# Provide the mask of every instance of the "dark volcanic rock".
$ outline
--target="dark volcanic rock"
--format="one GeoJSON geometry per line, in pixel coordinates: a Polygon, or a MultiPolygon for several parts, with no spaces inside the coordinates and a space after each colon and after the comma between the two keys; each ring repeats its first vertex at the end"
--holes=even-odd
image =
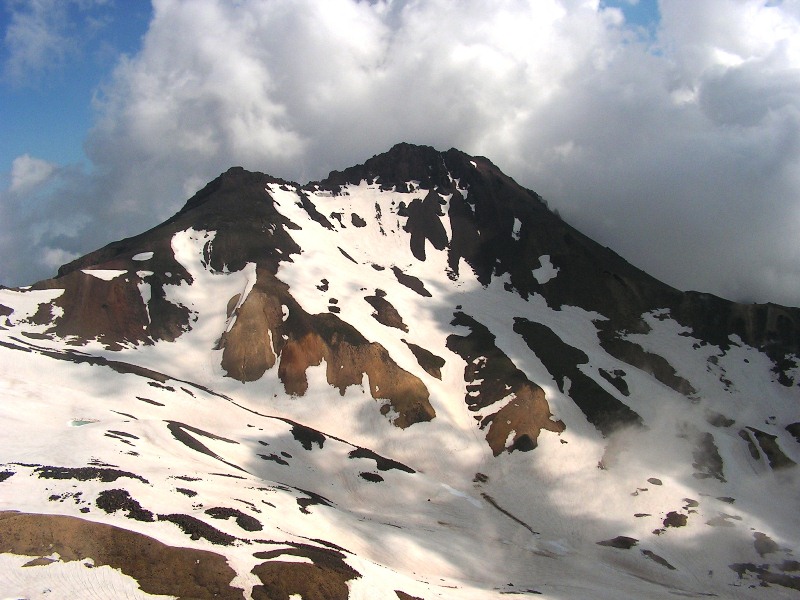
{"type": "Polygon", "coordinates": [[[563,422],[552,420],[552,414],[542,388],[530,381],[494,343],[495,337],[487,328],[471,317],[462,312],[457,312],[451,324],[469,327],[471,333],[466,336],[448,335],[446,346],[461,356],[467,363],[463,378],[468,385],[465,400],[470,410],[477,411],[507,398],[505,406],[480,420],[481,429],[489,427],[486,438],[495,456],[506,450],[510,451],[517,450],[528,451],[536,447],[538,437],[542,429],[558,433],[565,429],[563,422]],[[512,430],[515,434],[509,446],[505,444],[512,430]]]}
{"type": "Polygon", "coordinates": [[[40,478],[51,479],[86,481],[95,480],[103,482],[113,482],[120,478],[127,478],[136,479],[146,484],[150,483],[146,479],[138,475],[112,468],[88,467],[79,467],[77,468],[65,467],[41,466],[34,469],[40,478]]]}
{"type": "Polygon", "coordinates": [[[783,469],[796,466],[796,463],[787,456],[781,449],[777,442],[777,436],[769,434],[763,431],[750,427],[748,427],[759,446],[766,456],[768,460],[769,464],[772,469],[783,469]]]}
{"type": "Polygon", "coordinates": [[[702,478],[713,477],[725,483],[723,460],[715,443],[713,435],[707,432],[703,432],[698,438],[696,446],[693,452],[693,466],[698,472],[694,475],[702,478]]]}
{"type": "Polygon", "coordinates": [[[159,521],[169,521],[176,525],[193,540],[205,539],[209,542],[216,545],[231,545],[237,538],[220,531],[213,527],[194,517],[183,514],[167,514],[158,516],[159,521]]]}
{"type": "Polygon", "coordinates": [[[408,347],[414,355],[420,365],[428,374],[441,380],[441,369],[445,364],[445,360],[422,347],[404,340],[403,341],[408,347]]]}
{"type": "MultiPolygon", "coordinates": [[[[461,258],[476,272],[480,283],[487,284],[493,276],[509,274],[512,288],[525,297],[533,293],[541,293],[552,307],[577,306],[606,315],[617,331],[635,329],[643,314],[653,310],[667,308],[676,320],[692,330],[692,335],[706,342],[726,349],[732,342],[730,336],[735,334],[745,343],[765,350],[775,363],[775,372],[785,385],[794,385],[786,371],[797,364],[793,356],[800,356],[800,309],[768,304],[738,304],[708,294],[679,291],[666,285],[633,266],[611,250],[596,243],[567,224],[549,210],[541,197],[519,185],[484,157],[471,157],[455,149],[439,152],[430,147],[401,143],[359,165],[331,174],[317,185],[337,193],[342,185],[377,181],[385,189],[408,190],[407,182],[418,181],[419,189],[450,196],[448,215],[452,237],[447,250],[450,269],[457,276],[461,258]],[[548,255],[553,265],[561,269],[560,275],[540,285],[532,275],[542,255],[548,255]],[[518,236],[511,236],[516,218],[520,223],[518,236]],[[455,184],[469,192],[465,199],[455,184]]],[[[423,231],[413,223],[406,226],[415,233],[415,250],[419,258],[423,257],[419,240],[430,241],[435,249],[441,242],[437,216],[431,205],[423,231]]]]}
{"type": "Polygon", "coordinates": [[[236,509],[220,507],[206,509],[205,513],[216,519],[223,519],[234,518],[238,526],[246,531],[252,532],[257,531],[261,531],[263,528],[262,524],[255,518],[236,509]]]}
{"type": "Polygon", "coordinates": [[[132,498],[126,490],[120,489],[113,489],[100,492],[96,501],[96,505],[107,513],[111,513],[122,510],[127,512],[127,517],[136,520],[147,522],[151,522],[155,520],[153,513],[150,511],[142,508],[139,502],[132,498]]]}
{"type": "Polygon", "coordinates": [[[638,414],[605,390],[596,382],[581,371],[578,366],[588,363],[588,357],[584,352],[565,343],[547,326],[521,318],[515,318],[514,331],[521,335],[530,349],[536,354],[554,378],[561,392],[565,392],[565,377],[571,382],[568,393],[590,422],[606,436],[619,427],[632,425],[641,426],[643,422],[638,414]]]}
{"type": "Polygon", "coordinates": [[[618,536],[608,540],[597,542],[598,545],[607,546],[620,549],[630,549],[638,544],[638,540],[634,538],[626,536],[618,536]]]}
{"type": "Polygon", "coordinates": [[[367,296],[364,298],[375,310],[372,315],[378,322],[386,326],[396,328],[408,333],[408,328],[399,313],[391,303],[382,296],[377,294],[373,296],[367,296]]]}
{"type": "Polygon", "coordinates": [[[394,460],[386,458],[366,448],[359,447],[349,452],[348,457],[352,459],[359,458],[371,459],[375,461],[377,469],[382,471],[386,471],[394,469],[400,470],[412,474],[416,472],[411,468],[404,464],[394,460]]]}
{"type": "Polygon", "coordinates": [[[688,520],[688,516],[674,511],[670,511],[666,516],[663,522],[664,527],[681,527],[686,526],[688,520]]]}

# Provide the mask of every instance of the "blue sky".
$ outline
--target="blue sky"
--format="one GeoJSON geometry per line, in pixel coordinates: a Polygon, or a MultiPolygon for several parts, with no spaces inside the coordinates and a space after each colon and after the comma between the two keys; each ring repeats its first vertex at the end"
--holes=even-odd
{"type": "Polygon", "coordinates": [[[631,24],[637,25],[647,29],[654,28],[658,23],[660,16],[657,0],[605,0],[601,3],[606,6],[618,8],[623,11],[626,20],[631,24]]]}
{"type": "Polygon", "coordinates": [[[486,155],[519,182],[543,195],[572,224],[664,281],[682,289],[699,289],[732,298],[800,305],[800,247],[795,240],[800,223],[800,5],[794,0],[481,0],[153,0],[0,0],[0,263],[0,284],[20,285],[53,275],[60,264],[113,240],[135,234],[170,216],[202,185],[234,164],[303,182],[362,161],[402,140],[486,155]]]}
{"type": "Polygon", "coordinates": [[[41,4],[43,15],[37,14],[34,2],[5,2],[0,17],[0,30],[3,34],[0,89],[0,168],[8,178],[7,170],[14,158],[26,153],[57,164],[85,163],[83,142],[93,122],[93,98],[102,83],[110,79],[112,71],[122,54],[135,54],[139,49],[151,16],[150,3],[137,0],[118,0],[114,4],[88,5],[84,10],[71,3],[62,2],[62,12],[45,2],[41,4]],[[43,44],[39,52],[32,52],[27,61],[12,62],[12,57],[19,42],[14,37],[14,28],[26,20],[43,20],[43,27],[51,27],[56,31],[50,44],[43,44]]]}

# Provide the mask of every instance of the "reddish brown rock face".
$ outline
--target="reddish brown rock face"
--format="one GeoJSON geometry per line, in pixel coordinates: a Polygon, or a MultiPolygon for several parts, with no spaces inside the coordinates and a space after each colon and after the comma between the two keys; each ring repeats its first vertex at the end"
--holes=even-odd
{"type": "Polygon", "coordinates": [[[481,426],[489,425],[486,440],[496,457],[505,450],[531,450],[536,447],[538,437],[542,430],[558,433],[565,431],[565,424],[561,421],[554,421],[544,391],[538,386],[532,383],[519,387],[515,392],[515,396],[497,412],[483,419],[481,426]],[[507,440],[512,432],[514,433],[511,443],[507,445],[507,440]]]}
{"type": "MultiPolygon", "coordinates": [[[[270,294],[267,286],[257,283],[240,307],[232,314],[234,308],[240,299],[238,295],[229,301],[228,316],[235,316],[236,320],[232,328],[221,336],[219,345],[223,350],[221,365],[228,376],[243,382],[256,381],[275,365],[276,355],[271,344],[282,321],[281,302],[275,294],[270,294]]],[[[265,273],[262,278],[267,278],[265,273]]]]}
{"type": "Polygon", "coordinates": [[[331,314],[321,314],[310,317],[311,325],[321,325],[319,333],[312,331],[298,337],[290,335],[280,354],[279,376],[288,394],[304,395],[308,387],[306,372],[309,367],[319,365],[325,360],[327,381],[343,395],[348,386],[361,384],[365,373],[368,378],[371,396],[377,400],[388,400],[389,404],[381,408],[384,414],[392,410],[397,414],[393,421],[396,426],[404,428],[415,423],[432,420],[435,416],[435,412],[429,401],[429,392],[420,379],[397,366],[383,347],[376,343],[369,343],[350,326],[331,314]]]}
{"type": "MultiPolygon", "coordinates": [[[[420,379],[399,367],[380,344],[368,342],[356,329],[331,313],[311,315],[302,309],[289,292],[289,288],[268,272],[259,270],[257,281],[247,298],[235,312],[236,321],[230,331],[222,335],[218,344],[223,350],[222,365],[228,376],[244,382],[258,380],[278,362],[278,376],[288,394],[302,396],[308,391],[307,369],[326,362],[326,380],[343,395],[347,387],[361,384],[365,373],[368,378],[371,396],[377,400],[388,400],[389,404],[382,409],[385,415],[390,409],[397,413],[393,424],[403,428],[435,417],[435,412],[429,401],[429,392],[420,379]]],[[[229,301],[229,313],[239,303],[236,296],[229,301]]]]}
{"type": "Polygon", "coordinates": [[[33,319],[42,325],[51,322],[53,307],[59,308],[63,311],[63,315],[54,320],[53,332],[60,336],[76,336],[81,339],[98,339],[113,346],[121,342],[139,342],[146,339],[149,322],[146,309],[138,288],[134,282],[139,277],[122,275],[107,281],[80,271],[74,271],[68,275],[57,280],[49,280],[41,287],[64,288],[64,293],[52,303],[54,307],[43,305],[33,319]]]}

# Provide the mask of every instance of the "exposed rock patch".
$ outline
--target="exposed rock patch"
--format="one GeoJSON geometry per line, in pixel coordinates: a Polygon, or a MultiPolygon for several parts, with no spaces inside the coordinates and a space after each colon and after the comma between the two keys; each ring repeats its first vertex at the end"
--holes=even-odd
{"type": "Polygon", "coordinates": [[[676,568],[672,565],[665,559],[652,551],[651,550],[643,549],[642,554],[651,560],[670,570],[676,570],[676,568]]]}
{"type": "Polygon", "coordinates": [[[586,416],[587,420],[606,436],[621,427],[633,425],[642,426],[642,419],[638,414],[605,390],[595,381],[580,370],[579,366],[588,363],[589,359],[584,352],[565,343],[547,326],[517,316],[514,321],[514,331],[522,336],[527,345],[537,356],[553,376],[562,393],[566,393],[565,378],[569,378],[570,384],[568,394],[586,416]]]}
{"type": "Polygon", "coordinates": [[[297,306],[292,306],[286,323],[290,333],[281,350],[278,375],[288,393],[303,396],[308,386],[306,375],[307,368],[326,362],[326,375],[328,383],[339,390],[342,396],[349,385],[361,385],[365,372],[368,378],[372,397],[390,401],[381,409],[385,415],[391,408],[397,415],[392,422],[402,429],[416,423],[430,420],[435,417],[435,412],[429,401],[429,392],[420,379],[396,365],[382,345],[368,342],[355,328],[331,314],[307,315],[297,306]]]}
{"type": "MultiPolygon", "coordinates": [[[[221,337],[218,346],[223,349],[223,365],[228,375],[243,381],[255,381],[278,362],[278,376],[288,394],[303,396],[308,388],[307,369],[326,361],[326,380],[343,395],[348,386],[361,384],[365,372],[368,376],[372,398],[389,400],[384,415],[392,408],[397,415],[393,423],[402,428],[434,418],[435,412],[429,401],[428,389],[417,377],[398,367],[381,345],[368,342],[356,329],[333,314],[311,315],[305,312],[289,293],[288,287],[268,272],[259,269],[256,283],[248,296],[235,313],[236,320],[232,328],[221,337]],[[288,315],[284,315],[284,306],[288,308],[288,315]]],[[[376,301],[385,300],[376,295],[376,301]]]]}
{"type": "Polygon", "coordinates": [[[761,565],[756,565],[752,563],[736,563],[728,567],[738,574],[740,579],[744,579],[748,574],[752,573],[761,585],[768,587],[770,584],[777,585],[791,589],[800,591],[800,576],[794,575],[788,575],[787,573],[800,571],[800,564],[796,561],[785,561],[783,564],[776,566],[774,571],[772,565],[765,564],[761,565]]]}
{"type": "Polygon", "coordinates": [[[663,521],[663,527],[685,527],[688,521],[688,516],[674,511],[669,511],[663,521]]]}
{"type": "Polygon", "coordinates": [[[715,443],[713,435],[707,432],[703,432],[698,435],[695,447],[693,451],[693,466],[696,471],[694,475],[698,478],[715,478],[722,482],[725,482],[723,460],[715,443]]]}
{"type": "Polygon", "coordinates": [[[285,285],[264,271],[258,273],[256,283],[241,306],[235,312],[229,303],[229,318],[235,317],[235,322],[229,331],[223,333],[217,345],[223,350],[221,365],[227,375],[242,382],[255,381],[261,378],[265,372],[273,367],[277,359],[271,341],[283,319],[281,297],[287,294],[285,285]]]}
{"type": "Polygon", "coordinates": [[[404,340],[402,340],[411,351],[420,366],[430,375],[440,380],[442,379],[441,370],[445,364],[445,360],[422,347],[404,340]]]}
{"type": "Polygon", "coordinates": [[[147,522],[151,522],[155,520],[153,512],[142,508],[139,502],[132,498],[126,490],[122,489],[103,490],[98,496],[96,501],[96,505],[107,513],[112,513],[122,509],[127,512],[126,516],[132,519],[147,522]]]}
{"type": "Polygon", "coordinates": [[[618,536],[608,540],[597,542],[598,545],[611,547],[621,549],[629,549],[637,545],[639,540],[635,538],[630,537],[626,536],[618,536]]]}
{"type": "Polygon", "coordinates": [[[616,333],[601,327],[599,332],[600,343],[604,350],[614,357],[652,375],[660,382],[678,392],[687,396],[696,394],[696,391],[689,381],[676,374],[675,370],[663,357],[646,351],[638,344],[621,338],[616,333]]]}
{"type": "Polygon", "coordinates": [[[209,542],[216,545],[232,545],[236,538],[219,530],[194,517],[183,514],[159,514],[157,518],[161,521],[169,521],[176,525],[193,540],[205,539],[209,542]]]}
{"type": "Polygon", "coordinates": [[[793,436],[798,443],[800,443],[800,422],[787,425],[785,429],[793,436]]]}
{"type": "Polygon", "coordinates": [[[780,550],[780,546],[771,538],[767,535],[761,532],[756,532],[753,534],[754,542],[754,548],[759,555],[759,556],[763,557],[768,554],[776,552],[780,550]]]}
{"type": "Polygon", "coordinates": [[[226,519],[233,518],[239,527],[246,531],[250,532],[261,531],[263,527],[260,521],[250,515],[248,515],[237,509],[220,507],[206,509],[205,513],[216,519],[226,519]]]}
{"type": "Polygon", "coordinates": [[[616,369],[610,372],[602,368],[598,368],[598,373],[624,395],[629,397],[630,393],[627,383],[624,378],[626,373],[620,369],[616,369]]]}
{"type": "Polygon", "coordinates": [[[374,460],[378,470],[385,471],[395,469],[413,474],[415,470],[400,462],[386,458],[368,449],[359,447],[351,451],[347,456],[351,459],[361,458],[374,460]]]}
{"type": "Polygon", "coordinates": [[[298,544],[291,548],[256,553],[255,557],[267,560],[253,568],[251,572],[260,579],[261,585],[254,586],[252,594],[254,600],[269,600],[288,599],[293,595],[299,595],[305,600],[347,600],[349,596],[348,581],[361,577],[359,573],[345,562],[343,553],[330,549],[298,544]],[[281,561],[280,557],[285,555],[303,557],[311,560],[312,564],[306,563],[281,561]]]}
{"type": "Polygon", "coordinates": [[[39,466],[33,470],[38,473],[39,478],[52,479],[85,481],[96,480],[106,483],[113,482],[120,478],[129,478],[138,480],[145,484],[149,483],[146,479],[138,475],[112,468],[103,468],[91,466],[74,468],[68,467],[39,466]]]}
{"type": "Polygon", "coordinates": [[[464,374],[467,390],[465,401],[471,411],[478,411],[507,399],[506,403],[495,412],[479,420],[481,429],[489,428],[485,437],[495,456],[506,450],[510,452],[515,450],[528,451],[536,447],[538,437],[542,429],[557,433],[564,431],[565,427],[562,421],[554,421],[542,388],[530,381],[494,343],[495,337],[487,328],[471,317],[462,312],[456,312],[451,325],[466,326],[472,331],[467,336],[449,335],[446,342],[447,347],[461,356],[467,363],[464,374]]]}
{"type": "Polygon", "coordinates": [[[120,571],[136,580],[143,592],[150,594],[174,596],[186,598],[235,600],[243,598],[242,590],[230,587],[235,574],[223,556],[207,551],[168,546],[150,537],[123,529],[67,516],[0,512],[0,551],[29,556],[45,557],[57,552],[63,561],[75,561],[91,557],[96,566],[107,565],[120,571]]]}
{"type": "Polygon", "coordinates": [[[426,297],[432,297],[432,295],[425,287],[423,282],[419,278],[403,273],[396,265],[392,270],[398,282],[407,287],[421,296],[426,297]]]}
{"type": "Polygon", "coordinates": [[[448,243],[446,231],[440,219],[444,214],[441,207],[444,202],[437,192],[432,189],[423,200],[413,199],[405,208],[398,211],[399,215],[409,217],[403,229],[410,234],[410,248],[414,257],[421,261],[426,260],[425,245],[426,241],[430,242],[436,250],[444,250],[448,243]]]}
{"type": "Polygon", "coordinates": [[[370,296],[363,298],[375,309],[372,315],[378,322],[385,326],[399,329],[408,333],[408,327],[404,322],[400,314],[390,302],[382,295],[378,294],[380,290],[376,290],[376,295],[370,296]]]}
{"type": "Polygon", "coordinates": [[[760,448],[766,456],[770,466],[774,470],[783,469],[796,466],[796,463],[785,454],[777,443],[777,436],[765,432],[752,427],[748,427],[760,448]]]}

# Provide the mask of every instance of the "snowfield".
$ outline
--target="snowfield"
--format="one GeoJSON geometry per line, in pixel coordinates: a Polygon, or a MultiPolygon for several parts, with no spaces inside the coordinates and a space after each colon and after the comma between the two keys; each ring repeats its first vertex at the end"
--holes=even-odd
{"type": "MultiPolygon", "coordinates": [[[[272,225],[264,239],[285,230],[300,250],[276,246],[276,271],[245,252],[216,269],[213,257],[233,247],[225,233],[200,223],[169,233],[168,245],[135,247],[101,264],[75,270],[69,277],[94,279],[116,299],[128,288],[142,322],[140,337],[117,340],[55,332],[54,324],[70,315],[64,288],[0,289],[0,598],[175,598],[180,597],[410,599],[566,598],[620,599],[698,597],[778,599],[797,596],[800,589],[800,514],[797,510],[799,441],[798,383],[782,384],[773,360],[733,335],[723,347],[705,340],[663,308],[644,313],[640,330],[619,333],[619,347],[638,347],[635,363],[609,351],[602,329],[610,318],[596,310],[548,301],[548,288],[578,275],[554,253],[531,256],[528,271],[537,292],[518,294],[516,280],[500,267],[483,283],[468,259],[448,256],[460,233],[447,217],[456,198],[476,199],[468,181],[453,172],[451,190],[439,192],[439,223],[419,233],[408,225],[431,189],[409,181],[403,190],[368,179],[331,189],[267,182],[260,194],[290,226],[272,225]],[[274,362],[256,380],[237,380],[230,366],[236,343],[257,349],[240,360],[274,362]],[[166,305],[185,321],[174,340],[151,335],[166,305]],[[400,377],[407,390],[426,389],[430,410],[391,394],[400,377]],[[629,420],[612,429],[592,410],[598,400],[629,420]],[[338,385],[335,373],[353,368],[343,357],[364,360],[363,374],[338,385]],[[266,324],[258,346],[246,336],[257,319],[266,324]],[[286,392],[292,376],[308,382],[304,393],[286,392]],[[170,259],[169,274],[157,261],[170,259]]],[[[508,238],[521,245],[530,231],[524,216],[509,216],[508,238]]],[[[472,156],[467,164],[477,177],[485,166],[472,156]]]]}

